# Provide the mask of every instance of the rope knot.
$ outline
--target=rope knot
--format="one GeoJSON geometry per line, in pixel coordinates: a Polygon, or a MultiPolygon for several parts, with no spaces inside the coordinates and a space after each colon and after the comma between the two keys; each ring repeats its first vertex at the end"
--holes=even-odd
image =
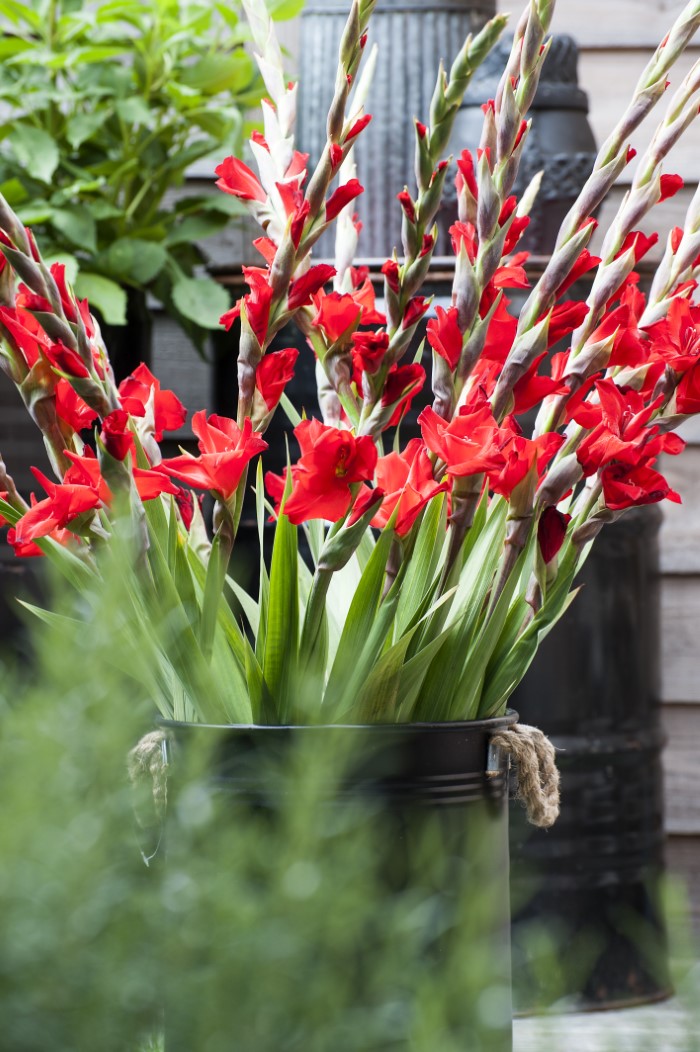
{"type": "Polygon", "coordinates": [[[560,813],[559,773],[555,760],[555,750],[550,740],[538,728],[518,723],[492,736],[491,744],[503,749],[517,765],[518,781],[517,798],[523,801],[529,822],[540,828],[550,828],[560,813]]]}

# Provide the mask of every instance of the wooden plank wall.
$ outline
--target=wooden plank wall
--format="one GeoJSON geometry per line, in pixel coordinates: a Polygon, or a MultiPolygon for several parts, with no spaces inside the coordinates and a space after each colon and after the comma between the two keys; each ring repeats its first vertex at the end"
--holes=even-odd
{"type": "MultiPolygon", "coordinates": [[[[667,854],[669,870],[687,882],[695,921],[700,931],[700,797],[695,786],[700,740],[700,647],[697,636],[700,623],[700,423],[684,429],[689,446],[680,459],[667,458],[664,469],[670,482],[683,495],[683,506],[665,505],[661,539],[662,605],[662,693],[664,720],[668,741],[665,751],[667,854]]],[[[579,82],[589,95],[591,124],[598,143],[602,143],[623,111],[652,52],[686,4],[682,0],[557,0],[552,31],[571,34],[580,46],[579,82]]],[[[700,177],[700,122],[696,130],[692,128],[673,153],[665,169],[683,175],[687,187],[674,199],[657,208],[653,217],[642,224],[645,231],[659,230],[662,243],[669,228],[680,223],[700,177]]],[[[660,105],[632,137],[639,154],[647,144],[663,111],[660,105]]],[[[700,37],[671,74],[672,88],[700,56],[700,37]]],[[[624,192],[624,184],[612,193],[601,214],[601,229],[605,228],[624,192]]],[[[499,10],[518,10],[519,0],[499,0],[499,10]]]]}

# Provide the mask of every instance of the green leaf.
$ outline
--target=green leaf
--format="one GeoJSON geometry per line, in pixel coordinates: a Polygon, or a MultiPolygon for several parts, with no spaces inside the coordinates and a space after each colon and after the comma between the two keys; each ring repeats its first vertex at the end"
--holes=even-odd
{"type": "Polygon", "coordinates": [[[381,534],[358,584],[348,612],[324,696],[324,705],[332,709],[339,704],[348,682],[357,666],[359,657],[375,623],[384,585],[387,562],[394,537],[393,529],[384,529],[381,534]]]}
{"type": "Polygon", "coordinates": [[[72,206],[53,210],[52,219],[52,225],[73,245],[93,252],[97,249],[95,220],[87,206],[74,205],[72,206]]]}
{"type": "Polygon", "coordinates": [[[8,35],[0,39],[0,60],[6,60],[18,54],[34,49],[36,45],[34,41],[8,35]]]}
{"type": "Polygon", "coordinates": [[[167,258],[167,251],[162,244],[137,238],[122,237],[112,243],[104,256],[104,261],[111,274],[119,279],[145,285],[154,279],[165,265],[167,258]]]}
{"type": "Polygon", "coordinates": [[[114,282],[104,276],[81,271],[75,280],[74,287],[77,296],[82,299],[87,298],[90,305],[96,307],[107,324],[116,325],[126,325],[126,313],[127,299],[125,290],[114,282]]]}
{"type": "Polygon", "coordinates": [[[229,55],[209,53],[182,72],[179,79],[181,84],[190,89],[209,95],[215,95],[225,91],[235,93],[244,90],[253,80],[255,69],[252,59],[245,51],[240,49],[229,55]]]}
{"type": "Polygon", "coordinates": [[[297,17],[303,9],[304,4],[304,0],[266,0],[268,10],[273,20],[278,21],[288,20],[297,17]]]}
{"type": "Polygon", "coordinates": [[[155,115],[144,99],[138,96],[134,96],[124,99],[119,99],[116,103],[115,108],[119,117],[127,124],[149,128],[154,127],[155,115]]]}
{"type": "Polygon", "coordinates": [[[38,12],[34,11],[30,5],[19,0],[0,0],[0,15],[6,17],[13,25],[20,25],[23,23],[29,26],[41,36],[43,28],[43,18],[38,12]]]}
{"type": "Polygon", "coordinates": [[[270,574],[270,580],[263,675],[276,706],[280,722],[287,722],[296,700],[294,693],[297,685],[296,678],[299,638],[298,557],[297,530],[282,512],[277,519],[270,574]]]}
{"type": "Polygon", "coordinates": [[[108,116],[107,108],[101,108],[91,112],[79,112],[72,115],[66,120],[65,133],[66,137],[72,148],[76,150],[99,130],[105,122],[108,116]]]}
{"type": "Polygon", "coordinates": [[[444,494],[439,494],[430,501],[424,511],[413,551],[411,555],[404,579],[397,611],[395,631],[398,636],[402,635],[418,610],[436,573],[445,533],[445,513],[446,499],[444,494]]]}
{"type": "Polygon", "coordinates": [[[219,232],[226,223],[227,218],[223,215],[214,213],[215,214],[188,216],[170,230],[166,239],[166,244],[171,247],[175,245],[186,244],[207,238],[219,232]]]}
{"type": "Polygon", "coordinates": [[[52,137],[46,132],[39,128],[17,122],[14,126],[9,140],[15,155],[20,164],[24,166],[28,174],[44,183],[50,183],[58,165],[60,158],[58,146],[52,137]]]}
{"type": "Polygon", "coordinates": [[[219,319],[230,307],[229,293],[218,283],[210,278],[181,278],[172,287],[172,297],[175,307],[184,317],[206,328],[219,329],[219,319]]]}

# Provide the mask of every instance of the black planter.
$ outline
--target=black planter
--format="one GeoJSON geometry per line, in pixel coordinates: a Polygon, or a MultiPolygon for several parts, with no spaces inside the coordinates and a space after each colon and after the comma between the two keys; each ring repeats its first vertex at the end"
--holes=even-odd
{"type": "Polygon", "coordinates": [[[489,747],[490,734],[518,719],[514,713],[501,718],[471,723],[326,727],[214,727],[164,722],[172,741],[165,868],[199,888],[206,916],[206,889],[200,866],[211,848],[204,836],[195,845],[188,835],[187,803],[193,782],[183,774],[198,748],[206,750],[206,762],[194,784],[219,802],[217,829],[228,823],[237,860],[252,842],[263,861],[254,882],[231,873],[232,887],[258,887],[274,944],[289,939],[289,953],[257,956],[243,932],[245,909],[227,936],[229,975],[206,959],[217,933],[203,934],[201,946],[193,947],[186,916],[181,916],[182,946],[173,932],[167,958],[175,963],[166,997],[166,1052],[304,1048],[340,1052],[453,1052],[511,1052],[511,1029],[507,811],[508,761],[489,747]],[[232,996],[223,1013],[187,996],[191,975],[216,973],[216,981],[232,991],[246,984],[241,967],[260,970],[257,979],[267,994],[261,999],[232,996]],[[289,827],[298,857],[293,867],[314,865],[318,870],[316,898],[302,906],[281,907],[275,889],[280,867],[290,858],[289,827]],[[284,1021],[276,1031],[270,1017],[283,1011],[284,1021]],[[246,842],[244,833],[250,819],[259,823],[246,842]],[[308,810],[299,810],[300,798],[308,799],[308,810]],[[236,937],[245,960],[236,957],[236,937]],[[339,958],[337,939],[345,946],[339,958]]]}
{"type": "Polygon", "coordinates": [[[599,536],[579,578],[583,588],[565,617],[547,639],[513,699],[525,722],[538,724],[557,746],[562,781],[561,816],[547,833],[530,828],[515,807],[511,816],[511,880],[513,904],[514,990],[516,1006],[524,1011],[562,999],[574,1008],[597,1008],[627,1005],[667,997],[670,985],[663,914],[659,897],[663,866],[663,812],[659,697],[658,564],[657,534],[661,515],[656,507],[634,510],[599,536]],[[558,974],[543,967],[539,954],[557,948],[558,974]]]}

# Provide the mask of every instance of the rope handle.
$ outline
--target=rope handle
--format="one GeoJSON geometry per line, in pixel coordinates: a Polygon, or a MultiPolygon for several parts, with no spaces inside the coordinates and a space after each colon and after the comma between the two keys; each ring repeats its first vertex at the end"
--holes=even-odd
{"type": "Polygon", "coordinates": [[[541,828],[550,828],[560,814],[560,776],[556,764],[554,746],[541,730],[533,726],[517,723],[491,736],[491,745],[502,749],[517,766],[518,778],[517,798],[523,802],[530,823],[541,828]]]}

